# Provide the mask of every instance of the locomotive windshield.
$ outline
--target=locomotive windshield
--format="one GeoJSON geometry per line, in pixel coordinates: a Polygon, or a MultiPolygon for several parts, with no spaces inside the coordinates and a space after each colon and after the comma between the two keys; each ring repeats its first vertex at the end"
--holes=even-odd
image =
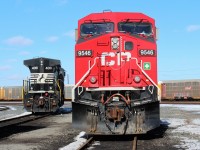
{"type": "Polygon", "coordinates": [[[114,24],[112,23],[104,22],[102,23],[88,23],[82,24],[80,29],[80,33],[82,37],[93,35],[97,35],[102,34],[109,33],[114,31],[114,24]]]}
{"type": "Polygon", "coordinates": [[[56,65],[53,64],[58,63],[57,60],[45,59],[30,59],[32,60],[27,60],[23,63],[27,66],[28,66],[31,73],[54,73],[56,65]]]}
{"type": "Polygon", "coordinates": [[[133,35],[137,35],[143,38],[148,38],[153,39],[153,34],[152,25],[149,23],[133,22],[121,22],[119,23],[118,24],[118,28],[119,32],[131,33],[129,34],[133,35]]]}

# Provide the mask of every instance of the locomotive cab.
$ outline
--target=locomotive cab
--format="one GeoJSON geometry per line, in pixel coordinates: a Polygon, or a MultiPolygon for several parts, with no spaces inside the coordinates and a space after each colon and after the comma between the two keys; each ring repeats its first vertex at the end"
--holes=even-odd
{"type": "Polygon", "coordinates": [[[30,76],[28,80],[24,80],[23,83],[23,91],[24,99],[23,97],[24,106],[27,111],[34,112],[54,112],[60,107],[64,104],[64,83],[65,71],[61,66],[60,60],[45,58],[33,58],[35,59],[24,60],[24,65],[28,67],[30,71],[30,76]]]}

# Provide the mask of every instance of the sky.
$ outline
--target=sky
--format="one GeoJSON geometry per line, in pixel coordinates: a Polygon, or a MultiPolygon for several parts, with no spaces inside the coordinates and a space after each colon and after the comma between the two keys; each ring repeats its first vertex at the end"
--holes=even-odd
{"type": "Polygon", "coordinates": [[[165,1],[151,0],[125,0],[121,1],[117,0],[48,0],[0,0],[0,86],[15,86],[22,85],[24,79],[26,79],[30,75],[29,70],[23,63],[24,60],[39,57],[45,57],[55,59],[59,59],[70,79],[65,78],[65,85],[69,79],[69,85],[70,84],[74,84],[74,58],[75,34],[74,32],[78,25],[78,20],[83,17],[91,13],[103,12],[103,10],[110,10],[114,12],[141,12],[155,19],[157,28],[159,29],[159,38],[157,42],[158,52],[158,81],[169,80],[196,79],[200,79],[200,24],[199,13],[200,0],[169,0],[165,1]]]}

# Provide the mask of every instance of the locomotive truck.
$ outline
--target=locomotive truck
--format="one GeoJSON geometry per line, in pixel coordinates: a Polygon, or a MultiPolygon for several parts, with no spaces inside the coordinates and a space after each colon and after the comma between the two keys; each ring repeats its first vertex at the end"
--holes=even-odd
{"type": "Polygon", "coordinates": [[[156,35],[157,31],[154,19],[142,13],[130,12],[108,12],[107,11],[100,13],[92,13],[78,20],[78,28],[76,32],[75,59],[75,85],[72,91],[72,123],[74,128],[78,128],[92,134],[144,134],[151,130],[160,126],[160,109],[157,94],[158,87],[157,84],[157,52],[156,35]]]}
{"type": "Polygon", "coordinates": [[[28,80],[24,80],[23,83],[23,100],[24,106],[27,111],[35,113],[42,112],[54,112],[60,107],[64,104],[64,84],[65,70],[61,67],[61,63],[60,60],[40,57],[42,58],[35,58],[27,60],[24,60],[24,65],[28,67],[30,71],[30,77],[28,80]]]}

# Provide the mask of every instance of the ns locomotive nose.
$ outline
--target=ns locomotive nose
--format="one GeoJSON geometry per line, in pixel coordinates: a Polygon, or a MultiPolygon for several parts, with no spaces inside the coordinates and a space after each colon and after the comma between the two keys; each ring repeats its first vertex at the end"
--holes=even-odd
{"type": "Polygon", "coordinates": [[[24,106],[27,111],[36,113],[39,112],[54,112],[60,107],[64,104],[64,84],[65,70],[61,67],[61,63],[60,60],[52,59],[48,58],[44,58],[40,57],[42,58],[35,58],[27,60],[24,60],[24,65],[28,67],[30,71],[30,76],[28,80],[24,80],[23,83],[23,98],[24,106]]]}

